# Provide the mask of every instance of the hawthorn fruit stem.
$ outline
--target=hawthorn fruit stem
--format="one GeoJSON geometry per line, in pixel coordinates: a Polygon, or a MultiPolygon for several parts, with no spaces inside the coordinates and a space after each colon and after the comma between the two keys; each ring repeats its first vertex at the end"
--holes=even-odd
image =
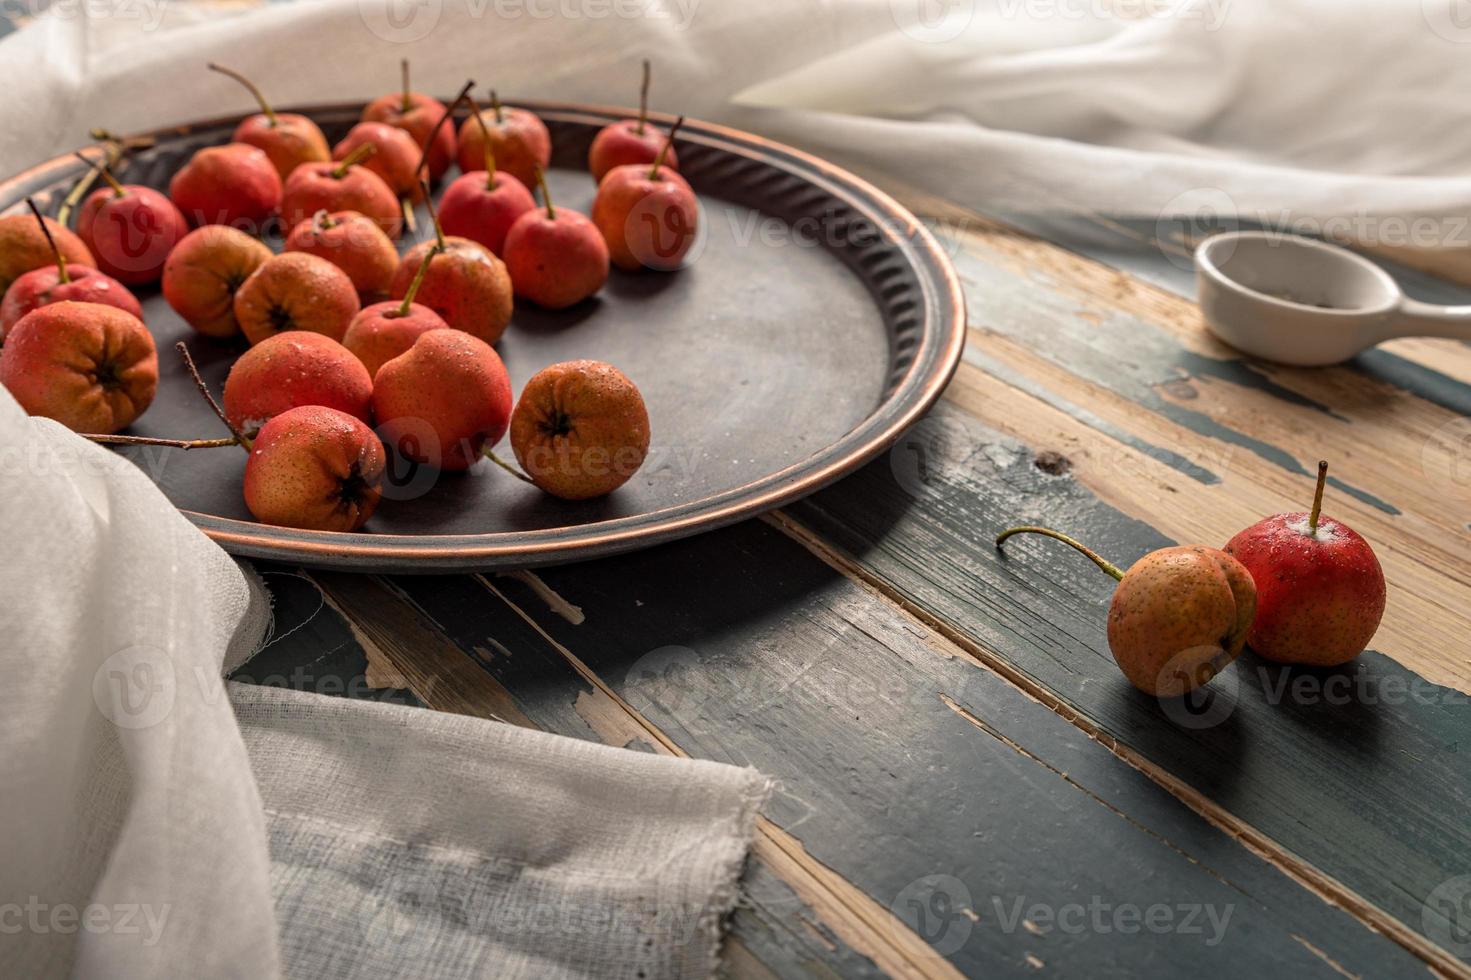
{"type": "Polygon", "coordinates": [[[335,179],[341,180],[346,176],[350,167],[359,164],[375,154],[377,150],[376,144],[370,141],[362,144],[349,153],[331,172],[331,176],[335,179]]]}
{"type": "Polygon", "coordinates": [[[259,104],[271,127],[275,127],[279,124],[277,116],[259,88],[244,75],[227,67],[211,62],[206,65],[211,70],[231,78],[241,84],[252,94],[259,104]]]}
{"type": "Polygon", "coordinates": [[[435,256],[441,253],[441,247],[437,245],[428,250],[407,290],[401,306],[395,313],[395,317],[399,318],[408,316],[415,297],[425,278],[431,263],[435,256]]]}
{"type": "Polygon", "coordinates": [[[672,126],[652,165],[649,175],[649,180],[657,180],[659,169],[663,166],[668,154],[672,148],[675,135],[686,119],[681,115],[672,126]]]}
{"type": "Polygon", "coordinates": [[[436,237],[436,247],[438,251],[443,252],[447,250],[446,243],[427,179],[421,179],[421,186],[423,191],[425,203],[430,215],[436,237]]]}
{"type": "Polygon", "coordinates": [[[515,477],[529,484],[534,484],[531,478],[509,463],[498,456],[493,450],[487,448],[481,451],[485,457],[501,468],[515,477]]]}
{"type": "Polygon", "coordinates": [[[495,89],[491,89],[490,93],[492,108],[495,115],[495,120],[498,125],[503,122],[503,113],[502,104],[495,89]]]}
{"type": "Polygon", "coordinates": [[[999,550],[1005,540],[1018,533],[1037,533],[1064,542],[1092,560],[1097,566],[1116,580],[1122,580],[1124,573],[1118,567],[1072,537],[1048,528],[1037,526],[1017,526],[1004,531],[996,538],[996,546],[999,550]]]}
{"type": "Polygon", "coordinates": [[[406,113],[411,109],[410,90],[410,72],[409,61],[406,57],[401,60],[401,87],[402,91],[401,102],[401,112],[406,113]]]}
{"type": "Polygon", "coordinates": [[[556,221],[556,216],[549,190],[546,183],[544,173],[541,168],[537,167],[535,171],[536,175],[536,185],[541,191],[545,204],[548,220],[556,221]]]}
{"type": "Polygon", "coordinates": [[[64,255],[56,244],[45,220],[32,198],[26,197],[26,204],[36,219],[56,260],[59,281],[64,284],[72,282],[67,267],[67,261],[64,255]]]}
{"type": "Polygon", "coordinates": [[[467,80],[455,99],[448,104],[433,128],[428,135],[421,149],[421,157],[415,171],[416,175],[426,175],[427,158],[440,130],[452,116],[456,108],[467,99],[475,84],[473,80],[467,80]]]}
{"type": "Polygon", "coordinates": [[[488,130],[480,109],[473,98],[467,96],[467,103],[472,114],[482,135],[484,164],[487,175],[486,182],[486,191],[493,191],[495,187],[495,176],[496,162],[488,130]]]}
{"type": "Polygon", "coordinates": [[[213,439],[182,440],[114,434],[82,434],[84,438],[99,444],[110,445],[143,445],[176,448],[184,450],[200,448],[213,448],[239,445],[238,441],[233,437],[213,439]]]}
{"type": "Polygon", "coordinates": [[[234,441],[249,452],[253,443],[237,428],[229,420],[213,396],[199,372],[195,363],[184,341],[179,341],[175,346],[197,388],[221,423],[231,432],[234,441]]]}
{"type": "Polygon", "coordinates": [[[1320,460],[1318,464],[1318,471],[1315,495],[1309,518],[1310,535],[1315,537],[1321,514],[1322,500],[1324,495],[1328,465],[1327,460],[1320,460]]]}
{"type": "Polygon", "coordinates": [[[649,59],[642,59],[642,79],[640,91],[640,108],[636,131],[640,136],[645,132],[648,112],[648,97],[651,81],[651,63],[649,59]]]}

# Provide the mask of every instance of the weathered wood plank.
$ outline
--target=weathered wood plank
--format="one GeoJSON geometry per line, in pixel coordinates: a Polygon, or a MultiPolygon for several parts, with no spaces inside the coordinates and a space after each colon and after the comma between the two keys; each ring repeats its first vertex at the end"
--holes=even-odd
{"type": "MultiPolygon", "coordinates": [[[[1187,239],[1169,222],[1160,225],[1118,221],[1099,216],[1048,218],[1032,216],[1007,220],[1033,236],[1089,258],[1186,299],[1195,297],[1192,249],[1206,229],[1187,239]]],[[[1361,375],[1404,389],[1460,415],[1471,414],[1471,346],[1451,340],[1429,339],[1393,341],[1360,355],[1351,363],[1361,375]]],[[[1471,286],[1448,282],[1426,273],[1440,271],[1435,262],[1394,250],[1387,252],[1368,249],[1411,297],[1448,306],[1471,304],[1471,286]]],[[[936,198],[915,194],[903,198],[921,214],[932,215],[946,228],[967,232],[978,227],[996,227],[995,221],[936,198]]]]}
{"type": "MultiPolygon", "coordinates": [[[[426,706],[537,727],[494,677],[510,669],[514,649],[521,653],[517,689],[531,710],[584,738],[598,738],[599,732],[582,720],[581,710],[591,717],[618,716],[530,626],[507,619],[506,644],[487,636],[487,643],[466,650],[449,644],[439,627],[406,602],[386,583],[370,577],[306,571],[258,562],[274,598],[274,634],[264,650],[233,675],[235,680],[358,698],[375,698],[426,706]],[[406,690],[382,690],[371,676],[375,663],[384,675],[403,680],[406,690]]],[[[844,942],[809,902],[824,892],[780,853],[774,856],[797,888],[773,870],[767,848],[754,853],[742,881],[742,895],[731,921],[725,973],[731,977],[796,976],[870,977],[886,974],[844,942]]],[[[626,745],[654,750],[648,742],[634,737],[626,745]]],[[[832,913],[831,903],[821,903],[827,915],[832,913]]]]}
{"type": "Polygon", "coordinates": [[[272,597],[272,628],[261,650],[229,676],[231,680],[265,686],[276,686],[333,696],[368,698],[394,703],[418,705],[424,704],[402,683],[402,678],[370,648],[361,644],[354,625],[336,613],[311,578],[299,569],[262,561],[255,564],[272,597]]]}
{"type": "MultiPolygon", "coordinates": [[[[1031,394],[1105,436],[1103,448],[1117,443],[1170,465],[1207,486],[1177,500],[1176,510],[1193,509],[1211,524],[1195,539],[1219,542],[1265,514],[1305,506],[1305,488],[1318,457],[1332,461],[1330,510],[1363,532],[1379,549],[1397,593],[1379,638],[1379,648],[1432,680],[1471,691],[1471,657],[1440,639],[1471,630],[1471,468],[1464,457],[1471,423],[1447,408],[1350,367],[1304,371],[1245,360],[1204,331],[1195,305],[1180,295],[971,214],[964,225],[946,226],[959,268],[970,289],[973,340],[967,359],[1007,384],[1031,394]],[[1225,471],[1236,475],[1233,485],[1220,487],[1225,471]]],[[[1044,423],[1024,412],[980,413],[983,419],[1029,442],[1044,423]]],[[[1186,271],[1156,257],[1177,289],[1186,271]]],[[[1156,502],[1145,495],[1135,501],[1136,514],[1151,516],[1156,502]]],[[[1451,347],[1471,366],[1471,347],[1450,342],[1451,347]]]]}
{"type": "MultiPolygon", "coordinates": [[[[1323,419],[1364,410],[1364,404],[1314,399],[1311,384],[1279,379],[1196,351],[1204,341],[1176,298],[1014,233],[986,232],[985,245],[961,257],[972,288],[972,321],[985,332],[947,398],[965,411],[944,410],[888,460],[792,509],[797,518],[840,546],[854,567],[1060,699],[1094,726],[1386,910],[1407,930],[1423,930],[1425,896],[1457,872],[1471,844],[1463,814],[1471,803],[1466,769],[1454,752],[1470,731],[1464,695],[1469,663],[1453,637],[1466,635],[1465,541],[1452,534],[1421,486],[1398,485],[1392,500],[1380,500],[1372,465],[1357,471],[1359,497],[1333,509],[1369,534],[1389,566],[1395,606],[1375,646],[1396,659],[1368,654],[1349,673],[1381,693],[1375,706],[1269,705],[1264,700],[1287,673],[1246,660],[1236,709],[1227,723],[1207,732],[1180,731],[1122,687],[1102,637],[1103,607],[1112,584],[1087,565],[1029,543],[1003,564],[990,540],[1006,524],[1040,521],[1081,533],[1117,560],[1127,561],[1172,539],[1219,543],[1262,515],[1295,506],[1306,469],[1296,457],[1254,434],[1247,420],[1223,410],[1214,417],[1160,393],[1179,383],[1233,386],[1323,419]],[[1407,691],[1421,679],[1395,659],[1448,686],[1426,685],[1428,703],[1384,704],[1386,690],[1407,691]],[[1046,252],[1032,290],[1005,286],[1035,251],[1046,252]],[[1041,472],[1032,463],[1044,449],[1069,459],[1065,477],[1041,472]],[[906,461],[916,447],[945,457],[924,471],[906,461]]],[[[1373,393],[1380,385],[1335,368],[1345,385],[1373,393]]],[[[1408,398],[1413,412],[1443,411],[1408,398]]]]}
{"type": "MultiPolygon", "coordinates": [[[[569,624],[518,581],[489,582],[508,605],[499,610],[466,579],[396,579],[394,585],[468,650],[518,629],[505,610],[537,628],[625,717],[581,709],[616,744],[652,731],[654,741],[700,757],[756,766],[778,778],[781,788],[768,809],[769,819],[810,857],[851,883],[878,909],[908,910],[908,898],[934,898],[937,874],[968,927],[949,917],[922,924],[949,962],[965,974],[1023,975],[1043,964],[1064,973],[1095,974],[1100,967],[1157,975],[1210,969],[1202,937],[1129,935],[1087,928],[1077,934],[1006,918],[1018,902],[1052,908],[1093,901],[1108,908],[1182,902],[1244,915],[1223,939],[1232,971],[1285,963],[1328,976],[1332,970],[1310,947],[1369,973],[1414,973],[1418,960],[1286,877],[1071,725],[768,526],[750,523],[686,543],[585,565],[539,571],[548,585],[587,614],[583,625],[569,624]]],[[[587,694],[574,687],[563,698],[582,702],[587,694]]]]}

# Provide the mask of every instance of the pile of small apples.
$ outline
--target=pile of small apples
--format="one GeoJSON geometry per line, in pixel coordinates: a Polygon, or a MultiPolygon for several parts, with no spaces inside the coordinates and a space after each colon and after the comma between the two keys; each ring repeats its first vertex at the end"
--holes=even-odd
{"type": "Polygon", "coordinates": [[[1020,526],[1004,530],[995,541],[998,548],[1015,533],[1033,533],[1055,538],[1078,550],[1119,582],[1110,605],[1106,636],[1115,661],[1130,683],[1143,692],[1163,698],[1185,695],[1209,682],[1240,655],[1247,642],[1262,658],[1279,663],[1331,668],[1347,662],[1366,649],[1376,632],[1385,609],[1387,592],[1381,565],[1367,541],[1347,525],[1321,512],[1329,463],[1320,461],[1311,511],[1282,513],[1262,520],[1238,533],[1221,549],[1199,545],[1170,546],[1147,553],[1125,572],[1068,535],[1044,527],[1020,526]]]}
{"type": "Polygon", "coordinates": [[[0,218],[0,381],[30,414],[50,417],[98,441],[196,448],[239,445],[248,452],[242,489],[249,511],[265,523],[320,530],[355,531],[370,518],[381,496],[387,447],[418,464],[459,472],[487,457],[553,496],[574,501],[605,495],[625,483],[642,464],[650,443],[649,419],[639,388],[613,365],[584,359],[551,365],[530,378],[514,406],[508,373],[493,347],[509,324],[516,299],[559,310],[583,302],[603,288],[610,268],[676,270],[696,238],[697,207],[692,189],[676,170],[675,126],[663,133],[647,119],[648,62],[638,117],[606,126],[592,143],[588,164],[599,185],[591,217],[553,204],[543,176],[553,153],[549,130],[533,112],[503,106],[493,91],[488,113],[470,100],[471,82],[450,105],[411,90],[405,61],[402,90],[368,103],[359,122],[335,148],[306,116],[275,112],[252,82],[227,68],[209,66],[247,86],[262,108],[239,124],[229,145],[201,148],[172,178],[168,193],[118,182],[106,164],[85,160],[105,183],[81,204],[75,233],[38,212],[0,218]],[[204,398],[230,431],[228,439],[155,439],[119,434],[150,406],[159,380],[157,351],[131,287],[156,284],[173,310],[205,338],[250,345],[231,367],[220,407],[198,376],[185,344],[177,345],[204,398]],[[435,233],[400,256],[393,243],[426,202],[435,233]],[[463,172],[443,192],[436,212],[430,190],[456,161],[463,172]],[[275,255],[259,236],[279,218],[285,250],[275,255]],[[508,431],[520,473],[490,452],[508,431]],[[470,111],[456,134],[451,117],[462,102],[470,111]]]}

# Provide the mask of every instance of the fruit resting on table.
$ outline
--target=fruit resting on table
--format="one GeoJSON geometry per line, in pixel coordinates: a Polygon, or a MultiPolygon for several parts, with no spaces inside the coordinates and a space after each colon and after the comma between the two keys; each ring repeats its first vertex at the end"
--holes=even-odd
{"type": "Polygon", "coordinates": [[[1367,647],[1379,625],[1386,603],[1386,587],[1382,569],[1371,547],[1357,532],[1321,511],[1328,464],[1321,461],[1313,506],[1310,512],[1285,513],[1269,517],[1235,535],[1225,548],[1252,573],[1259,595],[1258,611],[1248,638],[1253,650],[1272,661],[1315,666],[1335,666],[1351,660],[1367,647]]]}
{"type": "Polygon", "coordinates": [[[1016,533],[1035,533],[1061,540],[1082,553],[1119,582],[1111,601],[1107,623],[1108,644],[1116,662],[1130,683],[1140,690],[1160,698],[1181,696],[1209,682],[1241,654],[1256,607],[1256,589],[1245,567],[1223,551],[1199,545],[1166,547],[1144,555],[1125,572],[1068,536],[1044,527],[1022,526],[1004,531],[997,539],[997,547],[1016,533]]]}

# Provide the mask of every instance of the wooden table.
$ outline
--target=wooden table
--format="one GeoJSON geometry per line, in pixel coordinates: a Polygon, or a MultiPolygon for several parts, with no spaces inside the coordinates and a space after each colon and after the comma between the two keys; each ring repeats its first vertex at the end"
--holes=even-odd
{"type": "MultiPolygon", "coordinates": [[[[275,637],[241,679],[423,705],[648,751],[754,766],[781,782],[762,819],[723,960],[728,976],[1410,976],[1471,974],[1471,420],[1471,350],[1452,341],[1400,341],[1334,370],[1289,370],[1243,359],[1204,334],[1192,294],[1187,242],[1107,220],[1006,224],[937,200],[905,196],[952,250],[968,295],[971,344],[943,403],[883,459],[802,503],[714,534],[624,557],[518,575],[377,578],[260,566],[277,598],[275,637]],[[1018,539],[1002,557],[991,542],[1006,524],[1041,521],[1079,535],[1121,564],[1172,541],[1218,544],[1264,515],[1308,507],[1317,459],[1333,464],[1327,509],[1373,543],[1389,578],[1389,607],[1371,651],[1339,671],[1287,670],[1244,654],[1200,712],[1171,711],[1126,686],[1107,650],[1103,620],[1113,582],[1068,549],[1041,539],[1018,539]]],[[[1463,291],[1401,268],[1408,290],[1425,298],[1465,300],[1463,291]]]]}

